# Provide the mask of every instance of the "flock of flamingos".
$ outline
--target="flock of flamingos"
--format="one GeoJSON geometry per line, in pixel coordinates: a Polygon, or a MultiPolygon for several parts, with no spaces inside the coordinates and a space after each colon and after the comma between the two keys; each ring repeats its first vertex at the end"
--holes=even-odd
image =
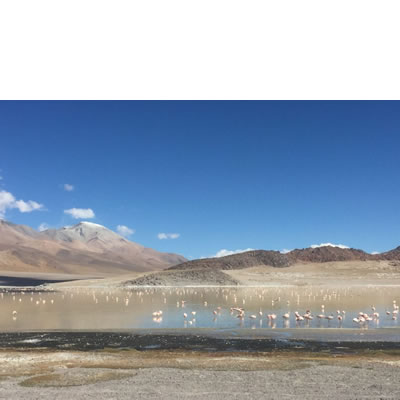
{"type": "MultiPolygon", "coordinates": [[[[223,314],[228,315],[234,318],[238,318],[240,322],[240,326],[244,326],[243,321],[253,321],[252,328],[256,327],[255,322],[259,321],[259,326],[262,326],[263,321],[266,321],[269,327],[276,328],[277,322],[282,321],[282,325],[285,329],[290,326],[290,320],[295,321],[296,327],[310,327],[311,321],[316,319],[321,327],[322,321],[327,320],[329,325],[332,320],[336,319],[340,328],[346,317],[346,310],[338,310],[333,313],[326,313],[324,304],[322,303],[320,312],[314,313],[309,309],[302,313],[295,311],[288,311],[278,315],[276,312],[270,313],[265,312],[260,308],[258,312],[250,311],[245,309],[246,300],[242,299],[242,307],[231,306],[211,308],[214,322],[223,314]]],[[[374,326],[378,326],[380,317],[381,317],[375,306],[371,305],[371,312],[359,311],[357,316],[352,319],[353,326],[358,326],[361,328],[367,328],[371,322],[374,326]]],[[[397,321],[399,310],[396,300],[392,300],[392,306],[386,308],[384,318],[387,320],[397,321]]],[[[182,315],[185,327],[192,326],[196,323],[196,311],[184,311],[182,315]]],[[[162,322],[163,313],[162,309],[152,312],[153,321],[158,323],[162,322]]],[[[186,300],[179,300],[176,304],[177,307],[186,308],[186,300]]],[[[282,300],[280,296],[271,301],[272,308],[282,300]]],[[[297,305],[300,305],[300,294],[292,292],[292,296],[297,300],[297,305]]],[[[329,294],[324,294],[321,299],[330,301],[333,295],[329,294]]],[[[239,299],[233,294],[233,299],[236,304],[239,299]]],[[[205,300],[203,304],[206,309],[209,303],[205,300]]],[[[259,299],[265,300],[262,294],[258,294],[259,299]]],[[[309,292],[308,296],[309,300],[313,293],[309,292]]],[[[287,306],[289,307],[291,303],[288,299],[287,306]]],[[[336,300],[337,293],[333,292],[336,300]]],[[[225,295],[225,301],[229,297],[225,295]]],[[[184,291],[179,294],[183,295],[184,291]]],[[[314,301],[316,297],[314,294],[314,301]]]]}
{"type": "MultiPolygon", "coordinates": [[[[309,322],[313,320],[315,317],[319,320],[326,320],[330,321],[335,318],[334,314],[326,315],[325,312],[325,305],[321,304],[321,313],[314,315],[307,309],[302,316],[298,311],[294,311],[294,318],[298,327],[302,322],[309,326],[309,322]]],[[[370,321],[379,322],[380,314],[376,311],[376,307],[372,305],[370,315],[362,311],[359,312],[357,317],[353,318],[352,321],[361,327],[366,327],[370,321]]],[[[276,322],[278,315],[274,313],[270,314],[264,314],[261,308],[257,314],[249,314],[248,318],[252,320],[262,319],[263,317],[267,317],[268,325],[273,328],[276,328],[276,322]]],[[[230,307],[230,315],[244,321],[246,317],[246,312],[244,307],[230,307]]],[[[189,313],[183,312],[184,326],[191,325],[196,322],[196,310],[189,313]]],[[[398,318],[399,308],[395,300],[393,300],[393,310],[386,310],[386,316],[395,321],[398,318]]],[[[163,310],[153,311],[152,315],[154,322],[162,322],[163,310]]],[[[340,326],[346,315],[346,310],[336,310],[336,317],[340,326]]],[[[291,311],[282,314],[283,324],[284,327],[288,327],[291,316],[291,311]]],[[[215,321],[222,312],[222,307],[217,307],[213,312],[215,321]]],[[[181,303],[177,302],[177,306],[185,307],[186,300],[181,300],[181,303]]],[[[204,306],[208,306],[208,302],[204,302],[204,306]]]]}
{"type": "MultiPolygon", "coordinates": [[[[301,295],[307,297],[311,301],[305,312],[291,311],[284,312],[284,300],[279,296],[271,300],[271,307],[267,308],[275,312],[265,312],[260,307],[255,307],[254,300],[259,306],[267,301],[267,289],[260,292],[256,290],[240,296],[236,292],[225,289],[212,292],[208,289],[187,289],[177,288],[161,291],[157,289],[149,289],[125,291],[99,290],[82,289],[63,293],[47,292],[6,292],[11,305],[15,305],[12,311],[12,319],[17,321],[19,307],[27,302],[34,306],[52,305],[60,300],[64,303],[75,298],[83,303],[94,303],[99,311],[106,310],[107,303],[129,307],[130,304],[137,309],[137,303],[150,303],[154,306],[167,303],[167,309],[170,314],[173,301],[176,301],[176,307],[181,308],[184,327],[196,326],[196,316],[199,312],[203,318],[209,314],[215,323],[221,318],[238,318],[239,326],[244,327],[246,321],[254,329],[258,321],[260,328],[265,323],[272,328],[276,328],[277,324],[285,328],[290,327],[290,322],[295,322],[295,327],[311,327],[311,320],[316,320],[319,328],[326,320],[329,328],[331,320],[336,320],[338,327],[342,327],[346,317],[346,310],[340,309],[334,312],[327,312],[324,304],[320,305],[320,312],[312,312],[310,304],[318,304],[319,295],[323,301],[330,303],[328,309],[332,310],[333,305],[329,302],[339,300],[340,296],[339,292],[303,292],[301,295]],[[255,308],[259,308],[258,312],[254,312],[255,308]],[[82,302],[82,296],[87,297],[82,302]],[[208,299],[211,303],[209,308],[208,299]]],[[[370,306],[370,312],[360,311],[352,320],[347,322],[346,327],[357,326],[361,328],[367,328],[371,322],[375,328],[381,319],[397,321],[399,310],[396,300],[393,300],[391,306],[379,310],[387,315],[381,316],[374,305],[370,306]]],[[[160,309],[151,312],[153,322],[161,323],[166,313],[160,309]]],[[[292,302],[300,309],[300,292],[291,292],[292,302]]],[[[179,326],[179,310],[174,311],[175,324],[179,326]]],[[[294,310],[291,301],[286,300],[286,309],[294,310]]],[[[0,295],[0,300],[4,300],[5,294],[3,291],[0,295]]],[[[353,318],[355,312],[354,308],[349,312],[353,318]]],[[[342,295],[347,296],[347,291],[342,295]]]]}

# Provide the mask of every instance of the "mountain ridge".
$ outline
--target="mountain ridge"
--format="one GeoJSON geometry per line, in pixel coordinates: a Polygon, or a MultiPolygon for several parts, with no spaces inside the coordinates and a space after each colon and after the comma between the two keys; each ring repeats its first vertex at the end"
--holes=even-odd
{"type": "Polygon", "coordinates": [[[133,272],[143,272],[160,270],[187,260],[184,257],[173,253],[163,253],[128,240],[102,225],[84,221],[69,227],[64,227],[57,229],[50,229],[40,232],[36,231],[28,226],[15,224],[4,220],[0,220],[0,270],[14,270],[20,272],[38,272],[84,274],[119,274],[133,272]]]}
{"type": "Polygon", "coordinates": [[[166,269],[171,270],[216,269],[225,270],[249,268],[256,266],[266,266],[278,268],[283,268],[300,263],[319,263],[341,261],[400,261],[400,246],[388,251],[377,254],[371,254],[359,249],[349,248],[329,244],[300,249],[295,249],[285,253],[272,250],[254,250],[217,258],[207,258],[188,261],[182,256],[172,253],[162,253],[155,250],[130,241],[104,226],[90,222],[82,221],[74,225],[57,229],[49,229],[39,232],[28,226],[15,224],[4,220],[0,220],[0,271],[64,273],[77,274],[125,274],[131,272],[148,272],[166,269]]]}
{"type": "Polygon", "coordinates": [[[290,252],[282,253],[278,251],[270,250],[254,250],[216,258],[207,258],[187,261],[181,264],[169,267],[168,270],[208,269],[216,269],[227,270],[248,268],[258,266],[266,266],[278,268],[290,267],[292,265],[300,263],[318,263],[346,261],[380,261],[387,260],[400,261],[400,245],[392,250],[383,253],[375,254],[371,254],[359,249],[348,248],[344,248],[336,246],[327,245],[322,246],[291,250],[290,252]]]}

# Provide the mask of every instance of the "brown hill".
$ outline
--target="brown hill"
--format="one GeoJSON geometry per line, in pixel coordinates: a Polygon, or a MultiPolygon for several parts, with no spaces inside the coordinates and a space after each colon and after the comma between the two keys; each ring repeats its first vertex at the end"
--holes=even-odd
{"type": "Polygon", "coordinates": [[[400,246],[393,250],[379,254],[370,254],[358,249],[335,247],[337,246],[321,246],[321,247],[298,249],[293,250],[285,254],[275,251],[255,250],[223,257],[201,259],[190,261],[170,267],[169,270],[212,269],[227,270],[249,268],[258,266],[283,267],[288,267],[295,264],[336,262],[337,261],[400,260],[400,246]]]}
{"type": "Polygon", "coordinates": [[[256,250],[250,251],[218,258],[208,258],[189,261],[169,268],[174,270],[181,269],[202,269],[206,268],[213,269],[215,268],[225,270],[248,268],[255,266],[266,265],[276,267],[286,267],[290,266],[290,260],[288,256],[277,251],[256,250]]]}
{"type": "Polygon", "coordinates": [[[394,249],[387,252],[381,253],[373,256],[376,257],[377,259],[386,260],[400,260],[400,246],[398,246],[398,247],[394,249]]]}
{"type": "Polygon", "coordinates": [[[102,275],[107,274],[115,275],[133,272],[150,271],[164,269],[172,265],[187,261],[184,257],[176,254],[159,252],[130,241],[110,230],[100,225],[86,222],[82,222],[72,227],[66,227],[61,229],[38,232],[29,227],[0,220],[0,271],[61,273],[102,275]]]}
{"type": "Polygon", "coordinates": [[[298,249],[293,250],[287,254],[292,264],[299,262],[313,263],[318,262],[347,261],[354,261],[359,260],[363,261],[370,260],[374,258],[374,256],[363,251],[358,249],[346,248],[342,248],[334,246],[321,246],[321,247],[298,249]]]}

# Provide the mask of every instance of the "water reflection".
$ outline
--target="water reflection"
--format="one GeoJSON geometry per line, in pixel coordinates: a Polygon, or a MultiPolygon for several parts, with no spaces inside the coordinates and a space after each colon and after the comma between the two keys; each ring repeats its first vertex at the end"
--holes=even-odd
{"type": "Polygon", "coordinates": [[[84,289],[76,289],[63,292],[5,292],[0,294],[0,331],[14,330],[85,329],[96,330],[107,329],[204,327],[209,328],[261,328],[265,329],[284,328],[353,328],[368,329],[398,326],[398,317],[399,289],[392,287],[338,288],[307,288],[173,288],[126,290],[84,289]]]}

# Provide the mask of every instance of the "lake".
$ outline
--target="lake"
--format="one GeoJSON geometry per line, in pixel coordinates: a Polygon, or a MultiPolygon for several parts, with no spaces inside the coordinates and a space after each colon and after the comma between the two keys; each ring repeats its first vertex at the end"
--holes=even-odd
{"type": "Polygon", "coordinates": [[[83,289],[69,289],[62,292],[21,292],[3,291],[0,295],[0,331],[53,330],[72,330],[85,329],[89,330],[151,328],[214,328],[218,329],[259,328],[265,329],[284,328],[348,328],[371,329],[399,327],[399,321],[393,313],[400,302],[400,292],[398,287],[390,287],[292,288],[238,288],[234,287],[214,288],[144,288],[129,290],[83,289]],[[379,318],[373,317],[372,321],[357,324],[352,319],[359,316],[360,311],[372,317],[374,312],[379,313],[379,318]],[[295,312],[303,316],[308,309],[313,317],[312,320],[296,321],[295,312]],[[239,312],[230,308],[243,308],[245,312],[243,318],[238,318],[239,312]],[[275,321],[268,319],[267,314],[276,314],[275,321]],[[316,317],[319,316],[333,316],[331,320],[316,317]],[[290,313],[287,321],[282,316],[286,313],[290,313]],[[342,321],[338,321],[338,315],[342,316],[342,321]]]}

